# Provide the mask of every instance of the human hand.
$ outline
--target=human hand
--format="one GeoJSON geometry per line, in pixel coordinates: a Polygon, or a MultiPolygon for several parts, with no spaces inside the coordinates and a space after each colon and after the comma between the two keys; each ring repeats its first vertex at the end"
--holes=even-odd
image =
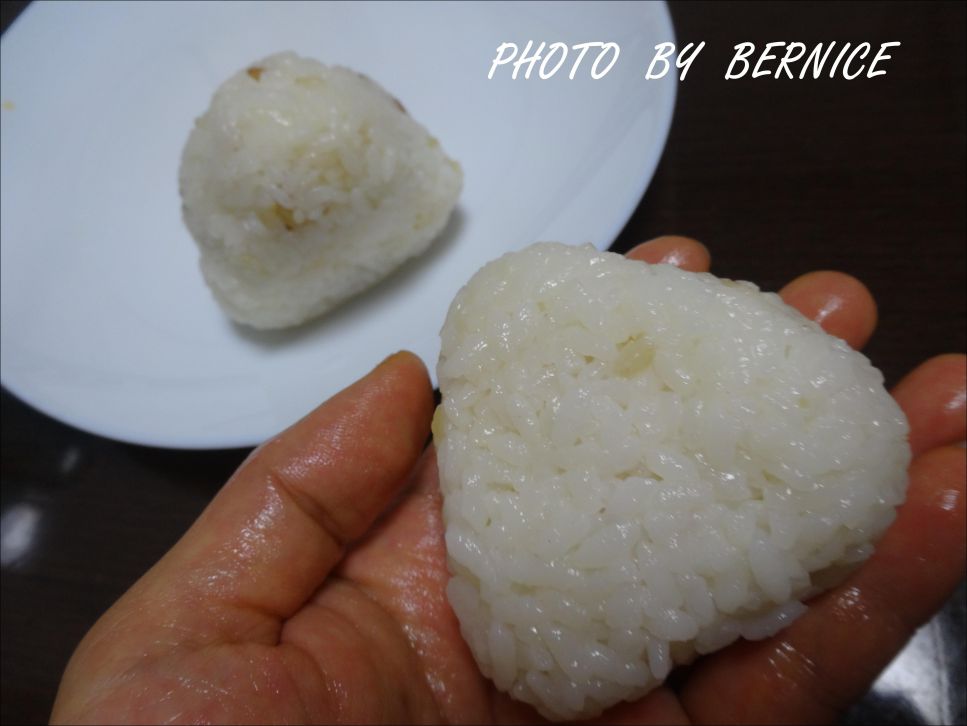
{"type": "MultiPolygon", "coordinates": [[[[432,447],[423,451],[433,407],[429,380],[420,361],[399,353],[251,455],[176,546],[95,624],[69,662],[53,711],[54,722],[528,722],[541,720],[530,707],[509,700],[480,675],[445,597],[446,561],[435,458],[432,447]]],[[[772,639],[739,643],[695,663],[676,691],[665,685],[634,704],[623,704],[604,714],[606,722],[826,722],[863,693],[917,626],[941,606],[963,575],[965,554],[965,450],[953,445],[965,437],[965,357],[958,355],[933,358],[906,377],[893,392],[910,421],[913,455],[907,501],[869,561],[843,584],[812,601],[808,612],[772,639]]],[[[875,304],[861,283],[840,273],[820,272],[802,276],[783,289],[782,298],[855,347],[862,347],[876,324],[875,304]]],[[[665,237],[637,247],[629,257],[707,271],[708,251],[693,240],[665,237]]]]}

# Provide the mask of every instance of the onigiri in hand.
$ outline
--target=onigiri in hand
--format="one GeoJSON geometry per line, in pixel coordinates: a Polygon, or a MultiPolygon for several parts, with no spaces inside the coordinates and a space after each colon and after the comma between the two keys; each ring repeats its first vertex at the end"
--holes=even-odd
{"type": "Polygon", "coordinates": [[[438,372],[442,401],[434,420],[451,578],[446,592],[481,671],[499,688],[554,719],[588,718],[623,700],[636,700],[660,684],[673,667],[742,639],[770,637],[805,611],[807,600],[867,558],[905,496],[910,455],[907,421],[867,359],[772,295],[747,284],[636,261],[593,249],[547,243],[506,255],[482,268],[456,296],[443,328],[438,372]]]}
{"type": "Polygon", "coordinates": [[[196,122],[184,149],[179,177],[184,219],[199,248],[202,273],[217,300],[234,320],[260,329],[293,326],[320,315],[382,279],[408,259],[424,252],[444,227],[462,190],[462,173],[459,165],[445,154],[439,142],[406,112],[399,102],[369,78],[345,68],[331,66],[283,52],[250,65],[227,80],[216,92],[209,108],[196,122]]]}

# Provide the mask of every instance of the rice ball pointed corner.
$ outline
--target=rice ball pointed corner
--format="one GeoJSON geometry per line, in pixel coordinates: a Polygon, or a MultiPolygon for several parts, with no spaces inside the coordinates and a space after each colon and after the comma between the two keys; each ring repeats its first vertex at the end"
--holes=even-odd
{"type": "Polygon", "coordinates": [[[451,578],[446,592],[482,672],[501,689],[553,719],[588,718],[621,701],[637,699],[660,684],[674,666],[743,638],[758,639],[775,633],[806,610],[802,602],[867,558],[905,496],[910,455],[907,421],[867,359],[772,295],[752,285],[635,261],[585,248],[544,242],[505,256],[483,267],[456,296],[443,328],[438,374],[442,399],[434,420],[451,578]]]}
{"type": "Polygon", "coordinates": [[[265,58],[236,73],[218,88],[207,111],[196,122],[183,151],[179,176],[185,223],[199,246],[202,274],[219,303],[234,320],[257,328],[276,328],[296,325],[323,314],[385,277],[405,261],[424,252],[444,228],[462,189],[461,167],[446,155],[439,142],[408,114],[400,103],[372,80],[349,69],[325,65],[287,52],[265,58]]]}

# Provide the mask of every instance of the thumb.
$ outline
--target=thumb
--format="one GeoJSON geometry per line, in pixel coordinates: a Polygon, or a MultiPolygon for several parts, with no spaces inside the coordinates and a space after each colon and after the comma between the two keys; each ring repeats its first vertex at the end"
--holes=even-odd
{"type": "Polygon", "coordinates": [[[198,646],[214,640],[275,640],[281,622],[299,609],[320,585],[342,555],[345,546],[362,535],[393,498],[417,460],[428,437],[434,401],[426,370],[417,356],[402,352],[387,359],[368,375],[326,402],[293,426],[254,451],[174,548],[136,584],[114,609],[136,607],[142,633],[146,618],[164,629],[168,647],[171,633],[198,646]]]}

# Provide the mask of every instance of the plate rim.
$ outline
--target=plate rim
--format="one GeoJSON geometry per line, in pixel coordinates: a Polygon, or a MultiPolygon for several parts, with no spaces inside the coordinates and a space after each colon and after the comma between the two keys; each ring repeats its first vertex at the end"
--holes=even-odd
{"type": "MultiPolygon", "coordinates": [[[[0,367],[0,384],[5,392],[19,402],[58,422],[103,439],[144,447],[190,451],[251,448],[258,445],[263,439],[252,441],[250,436],[240,435],[233,437],[223,435],[182,437],[176,432],[166,435],[140,435],[112,425],[108,421],[84,416],[72,410],[59,410],[34,396],[27,386],[22,385],[12,376],[7,364],[0,367]]],[[[637,183],[630,184],[623,203],[617,203],[623,211],[615,214],[610,225],[603,227],[599,249],[606,250],[610,248],[642,202],[664,154],[674,117],[678,93],[677,79],[675,83],[663,82],[664,93],[660,97],[656,109],[657,120],[654,141],[642,163],[637,183]]],[[[678,44],[667,0],[646,0],[642,4],[657,6],[660,23],[658,34],[678,44]]],[[[36,4],[31,4],[23,10],[5,30],[0,41],[6,41],[21,23],[22,19],[34,13],[36,4]]],[[[423,361],[429,369],[433,361],[423,361]]]]}

